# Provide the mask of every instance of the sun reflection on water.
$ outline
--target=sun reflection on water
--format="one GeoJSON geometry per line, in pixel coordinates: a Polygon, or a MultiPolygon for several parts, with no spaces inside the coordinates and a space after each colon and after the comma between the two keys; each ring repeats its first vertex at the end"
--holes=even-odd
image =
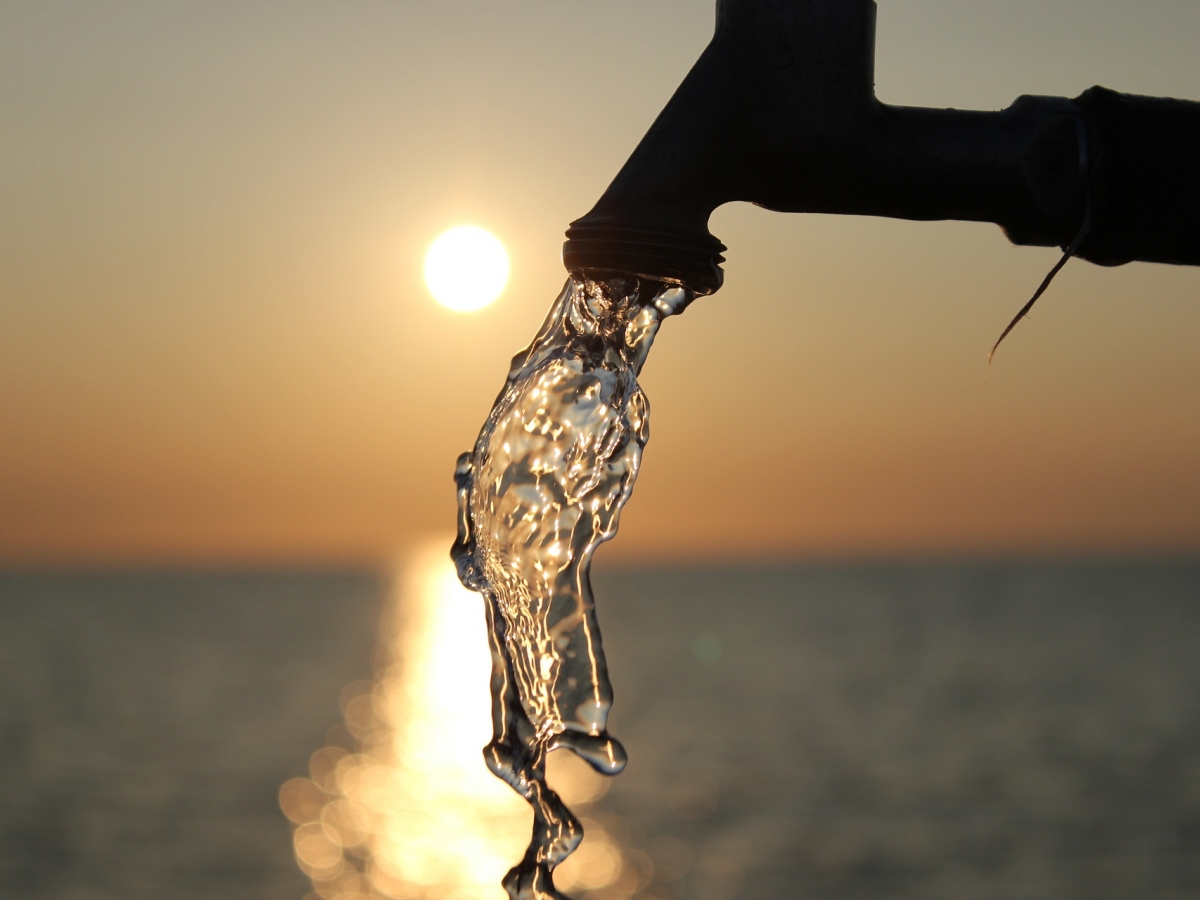
{"type": "MultiPolygon", "coordinates": [[[[532,818],[527,804],[485,768],[480,749],[490,740],[489,654],[480,596],[462,588],[448,555],[449,539],[422,545],[403,566],[381,627],[380,665],[375,681],[349,684],[340,698],[347,730],[354,740],[324,747],[312,755],[309,778],[290,779],[280,790],[280,807],[296,826],[293,839],[297,863],[312,880],[316,897],[326,900],[504,900],[500,879],[520,859],[528,841],[532,818]]],[[[567,752],[559,751],[549,757],[549,781],[584,821],[586,839],[579,849],[555,874],[558,888],[599,900],[624,900],[645,886],[652,874],[647,856],[619,846],[619,821],[591,809],[610,783],[567,752]]]]}

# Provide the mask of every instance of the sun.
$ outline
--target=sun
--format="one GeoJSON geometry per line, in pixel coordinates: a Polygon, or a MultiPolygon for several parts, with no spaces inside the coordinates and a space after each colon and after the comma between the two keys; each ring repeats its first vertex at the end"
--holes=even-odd
{"type": "Polygon", "coordinates": [[[480,227],[464,225],[450,229],[439,236],[430,247],[425,258],[424,270],[427,286],[436,300],[447,308],[462,312],[476,311],[492,303],[504,289],[509,275],[509,261],[504,245],[493,235],[480,227]]]}

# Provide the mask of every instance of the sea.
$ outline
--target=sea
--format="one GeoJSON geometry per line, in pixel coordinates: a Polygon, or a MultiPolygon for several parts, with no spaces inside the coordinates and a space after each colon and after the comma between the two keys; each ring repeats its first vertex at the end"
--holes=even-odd
{"type": "MultiPolygon", "coordinates": [[[[627,747],[631,763],[595,807],[625,848],[668,849],[676,860],[638,884],[636,896],[666,900],[886,900],[1134,900],[1200,897],[1200,560],[941,561],[622,568],[599,559],[593,579],[615,698],[610,729],[627,747]]],[[[340,699],[347,684],[370,682],[381,664],[379,624],[393,598],[392,575],[368,571],[252,571],[12,572],[0,574],[0,896],[33,900],[296,900],[317,894],[293,853],[293,825],[280,811],[280,785],[308,775],[312,753],[346,736],[340,699]]]]}

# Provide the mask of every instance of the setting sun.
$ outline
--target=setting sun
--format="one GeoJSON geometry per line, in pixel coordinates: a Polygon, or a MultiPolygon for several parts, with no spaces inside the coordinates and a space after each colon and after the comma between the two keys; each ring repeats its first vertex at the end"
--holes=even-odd
{"type": "Polygon", "coordinates": [[[426,255],[424,271],[427,285],[436,300],[450,309],[466,312],[478,310],[492,303],[504,289],[509,273],[509,259],[503,244],[493,234],[474,226],[464,225],[447,230],[435,240],[426,255]]]}

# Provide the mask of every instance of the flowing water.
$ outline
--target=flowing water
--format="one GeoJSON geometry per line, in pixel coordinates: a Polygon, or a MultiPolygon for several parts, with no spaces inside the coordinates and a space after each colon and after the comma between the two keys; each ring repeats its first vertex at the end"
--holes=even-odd
{"type": "Polygon", "coordinates": [[[681,287],[616,275],[602,280],[570,277],[530,346],[518,354],[474,448],[458,461],[459,535],[452,551],[462,584],[485,595],[493,664],[491,679],[493,738],[483,753],[489,768],[522,796],[534,811],[533,837],[524,858],[503,880],[510,898],[525,900],[562,897],[553,887],[552,872],[582,841],[582,826],[545,782],[546,754],[567,747],[603,774],[616,775],[626,766],[625,750],[605,729],[612,696],[588,575],[595,548],[616,534],[620,510],[631,494],[648,434],[648,403],[636,380],[663,318],[682,311],[693,296],[681,287]]]}

